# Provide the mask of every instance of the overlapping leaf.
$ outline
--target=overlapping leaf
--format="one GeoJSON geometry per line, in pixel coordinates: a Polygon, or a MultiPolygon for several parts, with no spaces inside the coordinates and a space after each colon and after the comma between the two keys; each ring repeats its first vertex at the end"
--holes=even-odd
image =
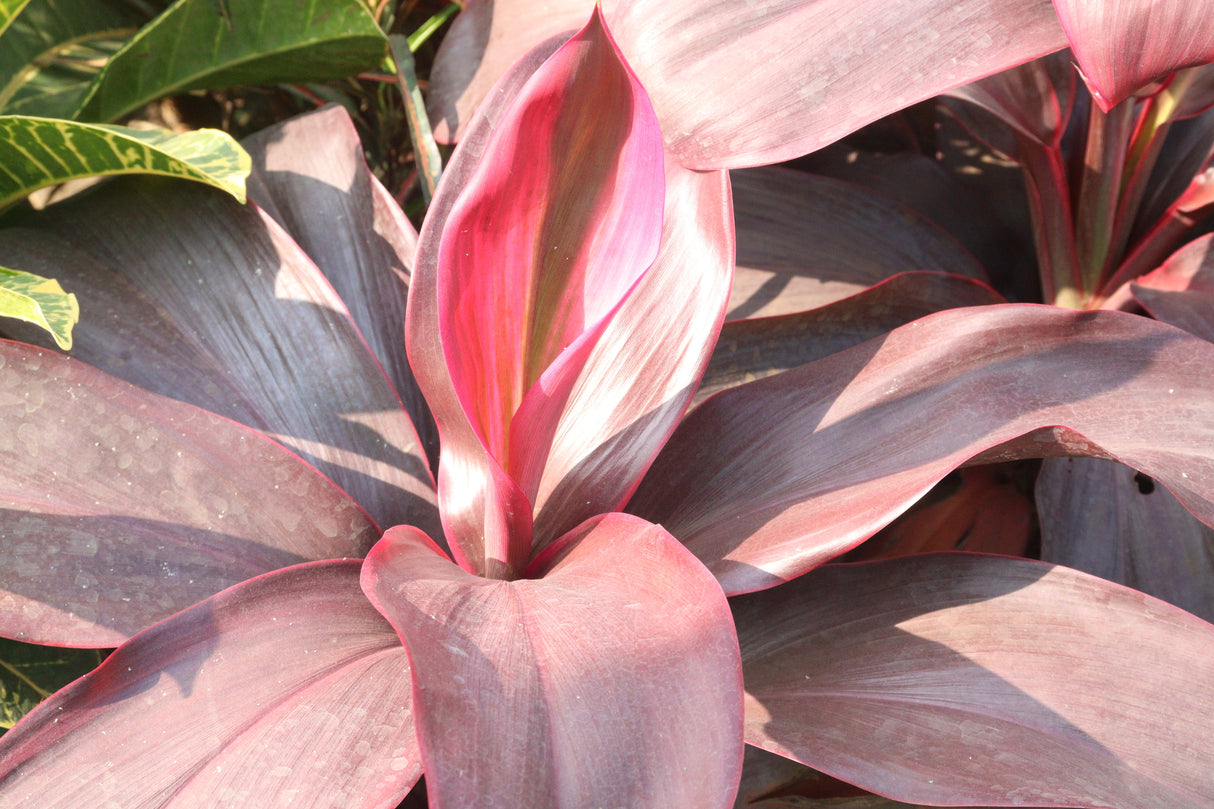
{"type": "Polygon", "coordinates": [[[64,291],[57,281],[18,271],[0,267],[0,316],[16,318],[39,326],[51,334],[59,347],[68,351],[72,344],[71,332],[79,317],[79,307],[75,296],[64,291]]]}
{"type": "Polygon", "coordinates": [[[1106,0],[1100,3],[1081,0],[1054,0],[1058,15],[1086,81],[1099,105],[1107,111],[1137,91],[1179,69],[1214,61],[1214,38],[1204,6],[1182,0],[1106,0]]]}
{"type": "Polygon", "coordinates": [[[964,247],[939,228],[900,205],[869,190],[826,178],[776,166],[731,172],[738,245],[737,266],[728,319],[773,316],[815,308],[866,289],[898,273],[924,270],[944,272],[985,281],[985,273],[964,247]]]}
{"type": "MultiPolygon", "coordinates": [[[[516,167],[510,180],[517,183],[525,168],[550,185],[536,209],[493,214],[491,227],[507,232],[500,217],[522,217],[532,242],[492,257],[511,256],[521,274],[511,294],[526,296],[514,309],[491,305],[499,293],[486,281],[461,280],[453,273],[463,266],[457,221],[488,200],[500,177],[476,169],[478,157],[498,145],[492,133],[511,130],[544,90],[556,86],[555,71],[566,69],[562,61],[553,62],[524,87],[536,61],[519,65],[481,114],[454,158],[422,232],[408,322],[410,355],[444,436],[439,497],[459,497],[444,501],[444,519],[461,563],[482,571],[484,550],[511,540],[520,559],[531,553],[531,510],[547,508],[546,525],[536,542],[548,542],[591,514],[618,508],[682,411],[720,318],[704,317],[687,330],[689,312],[722,312],[731,267],[732,239],[724,177],[695,175],[671,165],[663,183],[660,142],[646,101],[601,29],[594,22],[569,48],[595,48],[576,80],[587,84],[567,101],[570,120],[610,108],[625,118],[606,138],[600,121],[587,168],[613,177],[609,196],[587,195],[587,171],[550,166],[547,151],[529,152],[532,165],[516,167]],[[564,255],[574,263],[602,280],[567,284],[564,255]],[[509,335],[551,329],[566,336],[550,346],[509,335]],[[579,321],[561,325],[536,306],[569,310],[579,321]],[[710,283],[693,284],[685,270],[696,261],[710,283]],[[606,386],[624,366],[633,384],[606,386]],[[658,246],[659,232],[665,242],[656,265],[641,277],[658,246]],[[662,233],[663,184],[671,189],[662,233]],[[484,334],[496,321],[498,351],[484,334]],[[643,323],[652,340],[637,340],[634,328],[643,323]],[[623,436],[616,433],[640,420],[645,422],[623,436]],[[621,235],[612,244],[603,238],[614,229],[621,235]],[[619,451],[608,451],[607,440],[615,438],[619,451]],[[488,368],[499,368],[500,378],[487,377],[488,368]],[[554,246],[558,264],[546,266],[554,246]],[[527,320],[530,309],[542,318],[527,320]]],[[[488,248],[488,235],[469,234],[468,247],[488,248]]],[[[485,558],[504,558],[504,549],[485,558]]]]}
{"type": "Polygon", "coordinates": [[[363,589],[401,634],[415,674],[418,733],[432,807],[539,807],[616,805],[730,807],[741,767],[741,683],[735,635],[725,599],[707,571],[663,529],[618,513],[591,521],[559,542],[560,552],[534,573],[541,578],[504,582],[475,577],[450,562],[421,533],[409,528],[392,529],[369,555],[363,576],[363,589]]]}
{"type": "Polygon", "coordinates": [[[116,650],[97,670],[55,694],[0,740],[0,801],[7,807],[105,806],[109,805],[201,809],[225,802],[236,805],[292,803],[326,809],[394,807],[408,793],[421,771],[411,705],[412,684],[407,657],[393,629],[360,594],[358,561],[335,561],[293,567],[241,584],[155,626],[116,650]]]}
{"type": "Polygon", "coordinates": [[[202,88],[215,89],[236,85],[342,78],[377,65],[386,52],[386,40],[366,3],[359,0],[226,0],[218,5],[212,0],[182,0],[140,30],[107,64],[74,117],[89,120],[112,120],[161,96],[202,88]]]}
{"type": "Polygon", "coordinates": [[[6,635],[30,641],[75,646],[112,646],[171,614],[252,576],[304,561],[365,554],[379,533],[367,515],[346,495],[302,461],[259,434],[198,409],[137,389],[60,354],[0,341],[0,407],[6,429],[0,435],[0,463],[7,472],[0,485],[0,606],[6,635]]]}
{"type": "Polygon", "coordinates": [[[954,310],[925,317],[877,339],[788,372],[726,391],[705,402],[681,424],[627,509],[667,528],[713,569],[729,594],[764,588],[796,576],[858,544],[908,507],[949,472],[974,457],[991,460],[1068,454],[1114,456],[1162,482],[1205,523],[1214,522],[1214,391],[1205,369],[1214,361],[1214,345],[1141,317],[1111,313],[1075,313],[1038,306],[1006,305],[954,310]]]}
{"type": "Polygon", "coordinates": [[[1171,256],[1160,268],[1140,278],[1132,286],[1134,297],[1156,318],[1180,327],[1206,340],[1214,342],[1214,257],[1210,251],[1214,236],[1206,235],[1191,242],[1171,256]]]}
{"type": "Polygon", "coordinates": [[[157,174],[193,180],[217,187],[243,202],[245,198],[244,181],[250,169],[250,158],[230,136],[217,130],[204,129],[183,134],[19,116],[0,116],[0,208],[40,188],[87,176],[125,174],[157,174]]]}
{"type": "Polygon", "coordinates": [[[1004,558],[940,554],[858,565],[827,566],[783,587],[733,599],[747,687],[747,740],[877,792],[914,803],[1075,807],[1205,807],[1214,801],[1204,740],[1214,702],[1214,630],[1203,621],[1142,594],[1065,568],[1004,558]]]}
{"type": "MultiPolygon", "coordinates": [[[[181,399],[270,434],[309,459],[368,510],[380,525],[415,524],[439,535],[431,475],[415,432],[394,390],[327,278],[265,213],[197,185],[143,181],[114,181],[88,198],[56,205],[23,227],[0,230],[0,248],[17,265],[34,272],[54,274],[90,304],[90,316],[77,326],[75,356],[146,389],[181,399]]],[[[7,326],[3,328],[29,341],[44,337],[7,326]]]]}
{"type": "Polygon", "coordinates": [[[30,0],[0,36],[0,112],[46,117],[70,118],[105,62],[147,19],[137,3],[88,0],[30,0]]]}

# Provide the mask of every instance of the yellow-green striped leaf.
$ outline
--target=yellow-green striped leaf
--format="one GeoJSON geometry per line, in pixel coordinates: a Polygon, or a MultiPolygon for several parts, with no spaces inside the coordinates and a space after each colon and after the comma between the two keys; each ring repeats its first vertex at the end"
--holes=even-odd
{"type": "Polygon", "coordinates": [[[35,324],[49,332],[61,349],[70,350],[72,343],[72,328],[79,320],[79,308],[75,295],[65,292],[57,281],[27,273],[0,267],[0,316],[11,317],[35,324]]]}
{"type": "Polygon", "coordinates": [[[180,134],[159,130],[136,130],[131,128],[20,116],[0,116],[0,208],[40,188],[87,176],[138,173],[160,174],[202,182],[222,189],[244,203],[245,197],[244,182],[251,168],[250,158],[234,139],[219,130],[201,130],[180,134]]]}
{"type": "Polygon", "coordinates": [[[216,89],[239,85],[330,80],[378,67],[386,53],[386,39],[364,0],[180,0],[142,29],[108,63],[75,117],[81,120],[113,120],[159,97],[197,89],[216,89]]]}

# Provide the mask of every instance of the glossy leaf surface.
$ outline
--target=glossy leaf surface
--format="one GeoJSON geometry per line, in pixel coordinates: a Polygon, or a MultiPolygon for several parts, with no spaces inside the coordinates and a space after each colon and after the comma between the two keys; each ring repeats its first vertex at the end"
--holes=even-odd
{"type": "Polygon", "coordinates": [[[108,58],[148,19],[141,8],[133,3],[86,0],[30,0],[0,37],[0,112],[58,118],[70,118],[108,58]]]}
{"type": "Polygon", "coordinates": [[[1062,567],[998,557],[940,554],[857,565],[827,566],[783,587],[733,599],[747,687],[747,740],[864,787],[904,801],[949,805],[1087,807],[1204,807],[1214,798],[1208,775],[1213,762],[1204,743],[1214,683],[1214,630],[1203,621],[1142,594],[1062,567]]]}
{"type": "Polygon", "coordinates": [[[59,347],[68,351],[72,344],[71,330],[79,318],[79,306],[75,296],[64,291],[57,281],[18,271],[0,267],[0,316],[16,318],[37,325],[51,334],[59,347]]]}
{"type": "Polygon", "coordinates": [[[142,130],[18,116],[0,116],[0,207],[13,202],[40,188],[87,176],[123,174],[158,174],[201,182],[223,190],[241,202],[245,200],[244,182],[250,168],[249,157],[229,135],[217,130],[201,130],[180,134],[157,130],[142,130]]]}
{"type": "Polygon", "coordinates": [[[147,630],[115,651],[100,668],[52,696],[0,740],[0,799],[6,807],[133,806],[184,809],[215,807],[218,799],[234,806],[290,804],[318,809],[388,809],[397,805],[418,778],[421,770],[411,708],[411,680],[407,657],[393,629],[360,594],[358,561],[335,561],[295,567],[269,574],[224,592],[147,630]]]}
{"type": "Polygon", "coordinates": [[[282,82],[319,81],[345,77],[376,66],[386,52],[386,40],[365,2],[354,0],[226,0],[218,7],[213,0],[182,0],[144,27],[109,61],[74,117],[89,120],[110,121],[159,97],[203,88],[216,89],[237,85],[282,82]]]}
{"type": "Polygon", "coordinates": [[[1207,11],[1202,4],[1178,0],[1106,0],[1100,3],[1081,0],[1054,0],[1058,15],[1079,65],[1095,99],[1107,111],[1137,91],[1179,69],[1214,61],[1214,35],[1209,28],[1207,11]]]}
{"type": "Polygon", "coordinates": [[[772,586],[809,570],[859,543],[894,518],[949,472],[974,457],[984,461],[1071,454],[1116,457],[1158,479],[1207,523],[1214,522],[1214,457],[1205,449],[1214,445],[1214,393],[1206,370],[1214,360],[1214,346],[1148,319],[1115,313],[1075,313],[1039,306],[1006,305],[947,311],[923,318],[879,338],[788,372],[726,391],[704,403],[681,424],[627,509],[665,527],[710,566],[729,594],[772,586]]]}
{"type": "MultiPolygon", "coordinates": [[[[430,474],[416,434],[394,390],[331,285],[299,247],[264,213],[192,184],[115,181],[85,198],[56,205],[22,227],[0,230],[0,248],[18,267],[56,277],[90,304],[90,316],[77,326],[75,356],[143,388],[180,399],[269,434],[310,460],[368,510],[381,527],[408,522],[436,532],[438,523],[430,474]]],[[[14,335],[30,341],[45,339],[38,335],[12,329],[14,335]]]]}
{"type": "Polygon", "coordinates": [[[363,589],[401,634],[414,668],[418,729],[430,803],[433,807],[548,807],[608,805],[730,807],[741,767],[741,683],[735,635],[725,599],[707,571],[663,529],[618,513],[591,520],[560,541],[561,552],[531,579],[506,582],[475,577],[443,557],[426,537],[408,526],[392,529],[370,554],[363,575],[363,589]]]}
{"type": "Polygon", "coordinates": [[[61,355],[19,344],[0,341],[0,408],[6,429],[0,436],[0,535],[0,627],[3,635],[31,641],[72,646],[113,646],[150,625],[229,586],[265,572],[306,561],[364,554],[379,535],[373,523],[352,500],[309,466],[259,434],[198,409],[135,388],[61,355]]]}
{"type": "Polygon", "coordinates": [[[964,247],[936,226],[898,204],[870,190],[811,174],[775,166],[730,172],[738,243],[737,266],[728,319],[773,316],[811,309],[854,294],[902,272],[937,271],[982,280],[986,274],[964,247]]]}

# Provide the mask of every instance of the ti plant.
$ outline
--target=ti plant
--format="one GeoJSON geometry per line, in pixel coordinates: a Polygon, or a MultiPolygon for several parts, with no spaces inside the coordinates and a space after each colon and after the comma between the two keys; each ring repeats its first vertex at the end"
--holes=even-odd
{"type": "Polygon", "coordinates": [[[517,62],[469,121],[419,236],[365,168],[349,123],[336,107],[288,122],[246,144],[254,159],[247,207],[205,187],[127,177],[0,234],[0,250],[55,268],[99,306],[81,325],[74,359],[18,341],[0,343],[0,627],[8,636],[47,645],[118,647],[96,670],[49,697],[0,740],[0,803],[6,806],[396,806],[423,774],[432,807],[731,807],[747,743],[885,795],[916,803],[1106,807],[1204,807],[1214,798],[1206,740],[1214,713],[1214,627],[1160,600],[1061,566],[1004,557],[940,553],[852,565],[827,565],[906,509],[953,469],[971,461],[1064,454],[1118,457],[1162,482],[1199,518],[1214,523],[1214,380],[1214,346],[1173,327],[1128,314],[1006,304],[939,312],[800,367],[695,399],[726,317],[735,237],[728,174],[684,167],[645,91],[596,13],[581,32],[517,62]]]}

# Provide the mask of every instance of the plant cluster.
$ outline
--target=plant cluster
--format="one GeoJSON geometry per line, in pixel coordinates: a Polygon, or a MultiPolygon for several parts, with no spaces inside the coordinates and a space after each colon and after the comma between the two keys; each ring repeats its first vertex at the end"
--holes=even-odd
{"type": "MultiPolygon", "coordinates": [[[[103,68],[77,80],[55,116],[0,115],[0,190],[15,204],[34,187],[89,174],[126,174],[36,212],[16,209],[0,229],[0,273],[0,367],[0,635],[81,655],[90,672],[48,692],[21,658],[0,663],[45,697],[0,737],[0,805],[18,807],[657,807],[950,805],[1199,809],[1214,802],[1214,580],[1214,320],[1206,261],[1214,32],[1200,5],[1172,0],[901,0],[874,8],[842,0],[469,2],[442,39],[423,113],[408,54],[418,42],[384,33],[416,4],[185,0],[98,5],[146,15],[120,38],[89,22],[103,68]],[[368,166],[351,113],[333,104],[245,137],[184,142],[103,124],[164,93],[261,81],[308,81],[379,68],[402,85],[426,212],[419,232],[368,166]],[[944,147],[886,155],[830,144],[912,105],[1023,171],[1033,282],[1012,281],[983,219],[956,200],[985,186],[944,172],[944,147]],[[206,35],[215,47],[178,73],[165,44],[206,35]],[[1008,465],[1040,460],[1032,497],[1008,484],[1008,465]],[[458,143],[439,179],[429,122],[438,139],[458,143]],[[70,289],[85,313],[51,316],[66,294],[70,289]],[[1005,298],[1028,287],[1049,305],[1005,298]]],[[[0,38],[45,27],[70,0],[0,1],[0,38]]],[[[7,75],[0,64],[0,104],[48,103],[42,72],[7,75]]],[[[79,44],[63,32],[47,54],[79,44]]]]}

